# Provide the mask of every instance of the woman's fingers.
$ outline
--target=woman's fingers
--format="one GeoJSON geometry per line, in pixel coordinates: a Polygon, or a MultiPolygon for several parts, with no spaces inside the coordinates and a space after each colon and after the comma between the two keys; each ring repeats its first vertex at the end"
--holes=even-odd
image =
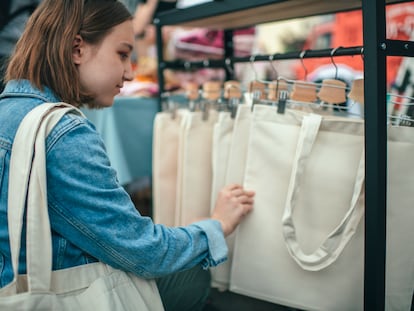
{"type": "Polygon", "coordinates": [[[221,222],[223,231],[226,236],[232,232],[242,220],[246,214],[247,214],[253,209],[255,192],[253,191],[245,190],[241,185],[235,184],[231,184],[222,188],[218,195],[215,208],[212,212],[212,218],[217,220],[221,222]]]}
{"type": "Polygon", "coordinates": [[[236,196],[237,197],[238,197],[244,194],[244,192],[242,188],[237,188],[232,190],[231,191],[232,195],[236,196]]]}
{"type": "Polygon", "coordinates": [[[238,199],[240,203],[245,203],[252,204],[254,201],[253,197],[248,195],[241,195],[243,196],[239,196],[238,199]]]}
{"type": "Polygon", "coordinates": [[[232,189],[231,192],[234,196],[239,197],[243,195],[252,196],[256,193],[253,191],[245,190],[240,186],[232,189]]]}

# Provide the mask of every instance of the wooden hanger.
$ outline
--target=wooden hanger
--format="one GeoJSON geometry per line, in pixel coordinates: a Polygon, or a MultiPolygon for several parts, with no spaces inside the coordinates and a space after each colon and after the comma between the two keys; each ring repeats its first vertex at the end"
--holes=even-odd
{"type": "Polygon", "coordinates": [[[186,96],[188,100],[194,100],[198,99],[199,95],[199,85],[195,82],[187,82],[185,86],[186,96]]]}
{"type": "Polygon", "coordinates": [[[307,102],[311,103],[316,101],[317,99],[317,89],[316,84],[312,83],[306,81],[307,77],[307,69],[304,63],[304,58],[306,51],[307,50],[305,50],[301,52],[300,57],[301,63],[305,73],[305,76],[304,81],[294,81],[290,95],[290,99],[294,101],[303,102],[307,102]]]}
{"type": "Polygon", "coordinates": [[[346,102],[346,83],[338,79],[338,68],[335,62],[333,57],[336,51],[339,47],[332,49],[331,54],[330,52],[331,57],[331,61],[335,69],[335,79],[323,79],[321,87],[317,95],[320,100],[326,103],[331,104],[338,104],[346,102]]]}
{"type": "Polygon", "coordinates": [[[221,82],[217,81],[207,81],[203,83],[202,88],[202,96],[205,100],[212,101],[216,101],[220,98],[221,94],[221,82]]]}
{"type": "Polygon", "coordinates": [[[231,118],[234,118],[236,114],[239,103],[240,105],[240,100],[242,96],[242,94],[241,85],[239,81],[231,80],[224,82],[224,93],[223,97],[228,100],[227,101],[227,108],[230,112],[231,118]]]}
{"type": "Polygon", "coordinates": [[[268,86],[268,90],[267,99],[273,101],[274,101],[280,98],[280,93],[283,91],[288,91],[289,86],[288,81],[287,81],[283,79],[276,79],[278,80],[271,81],[268,86]]]}
{"type": "Polygon", "coordinates": [[[196,101],[199,97],[199,87],[198,83],[194,82],[187,82],[185,86],[185,93],[188,100],[188,106],[190,111],[194,111],[197,109],[196,105],[197,105],[196,101]]]}
{"type": "Polygon", "coordinates": [[[221,97],[221,82],[217,81],[207,81],[203,83],[202,88],[202,96],[204,100],[204,101],[201,102],[202,120],[207,120],[209,115],[209,111],[212,106],[218,104],[221,97]]]}
{"type": "Polygon", "coordinates": [[[295,101],[302,102],[307,102],[312,103],[316,101],[317,99],[317,86],[316,84],[304,81],[294,81],[290,95],[290,99],[295,101]]]}
{"type": "Polygon", "coordinates": [[[322,101],[329,104],[338,104],[346,102],[346,83],[340,80],[334,79],[326,79],[322,81],[321,87],[318,93],[317,94],[318,98],[322,101]]]}
{"type": "Polygon", "coordinates": [[[253,97],[253,99],[257,100],[261,100],[266,99],[266,94],[265,89],[266,91],[266,85],[265,83],[260,81],[254,80],[249,83],[249,93],[251,93],[253,97]]]}
{"type": "Polygon", "coordinates": [[[350,92],[349,91],[348,98],[349,98],[358,103],[363,104],[364,104],[364,80],[362,77],[361,79],[357,79],[353,80],[353,81],[350,92]]]}
{"type": "Polygon", "coordinates": [[[223,97],[227,99],[236,98],[241,98],[242,94],[241,85],[239,81],[233,80],[229,80],[224,83],[224,92],[223,97]]]}
{"type": "Polygon", "coordinates": [[[248,92],[252,95],[253,100],[253,104],[254,104],[261,100],[266,99],[266,92],[265,94],[266,85],[265,83],[258,80],[257,77],[258,76],[254,66],[255,56],[256,55],[252,55],[250,58],[250,64],[254,73],[254,78],[249,84],[248,92]]]}

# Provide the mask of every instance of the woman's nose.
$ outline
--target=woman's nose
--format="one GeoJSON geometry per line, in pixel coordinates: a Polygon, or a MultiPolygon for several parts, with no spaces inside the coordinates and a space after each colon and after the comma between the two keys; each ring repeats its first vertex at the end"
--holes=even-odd
{"type": "Polygon", "coordinates": [[[132,81],[134,77],[132,67],[132,65],[130,64],[126,66],[124,73],[124,77],[123,77],[125,81],[132,81]]]}

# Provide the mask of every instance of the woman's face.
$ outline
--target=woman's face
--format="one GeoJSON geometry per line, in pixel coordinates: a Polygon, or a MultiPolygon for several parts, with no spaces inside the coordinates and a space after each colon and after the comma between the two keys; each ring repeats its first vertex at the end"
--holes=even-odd
{"type": "Polygon", "coordinates": [[[93,94],[95,99],[94,106],[101,107],[107,107],[113,104],[114,97],[118,94],[123,86],[124,81],[129,81],[133,79],[133,74],[131,64],[131,56],[134,40],[132,21],[127,21],[114,27],[112,31],[97,45],[94,45],[84,42],[80,36],[76,38],[74,42],[73,55],[74,61],[78,69],[82,90],[93,94]]]}

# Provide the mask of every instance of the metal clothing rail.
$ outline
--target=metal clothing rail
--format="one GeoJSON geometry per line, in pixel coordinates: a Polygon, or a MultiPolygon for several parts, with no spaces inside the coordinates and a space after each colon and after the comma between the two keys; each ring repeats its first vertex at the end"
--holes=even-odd
{"type": "Polygon", "coordinates": [[[284,53],[268,54],[260,54],[243,57],[228,57],[218,60],[209,60],[209,59],[197,61],[186,61],[182,60],[166,61],[160,63],[161,68],[180,69],[185,70],[207,68],[223,68],[223,69],[236,63],[250,62],[254,61],[274,61],[279,60],[300,59],[311,58],[334,57],[342,56],[363,55],[363,46],[357,46],[355,47],[340,47],[332,49],[308,50],[284,53]]]}
{"type": "MultiPolygon", "coordinates": [[[[173,60],[175,61],[164,61],[162,55],[161,49],[158,49],[158,55],[159,63],[158,68],[159,90],[159,94],[163,94],[165,90],[165,82],[163,73],[165,69],[186,70],[194,70],[206,68],[211,68],[224,69],[226,72],[226,79],[229,80],[234,79],[234,64],[257,61],[270,61],[296,59],[332,57],[362,55],[364,50],[362,46],[356,46],[352,47],[337,47],[332,49],[306,50],[286,53],[266,54],[260,54],[243,57],[227,57],[217,60],[212,60],[208,59],[197,61],[173,60]]],[[[157,41],[161,34],[161,29],[157,28],[159,32],[157,35],[157,41]]],[[[161,97],[160,95],[159,100],[160,110],[161,108],[161,97]]]]}

